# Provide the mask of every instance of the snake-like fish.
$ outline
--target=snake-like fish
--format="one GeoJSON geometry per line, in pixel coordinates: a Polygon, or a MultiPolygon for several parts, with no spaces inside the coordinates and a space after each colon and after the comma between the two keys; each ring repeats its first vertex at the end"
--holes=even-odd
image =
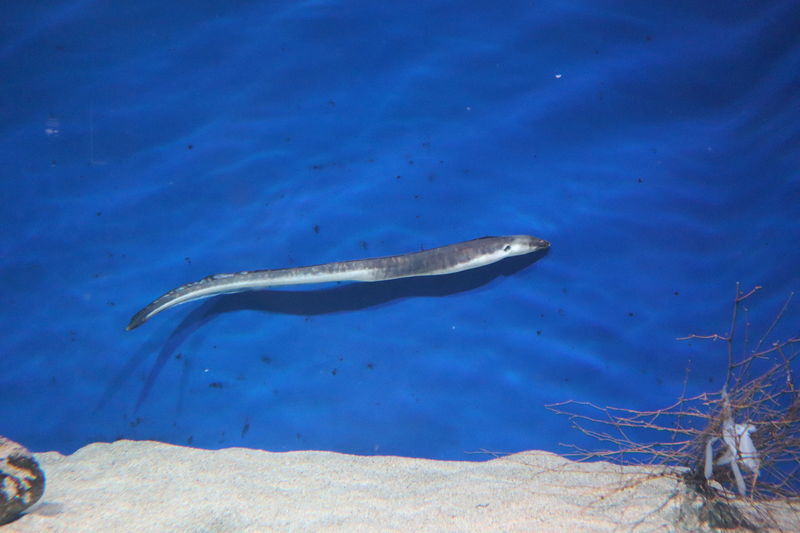
{"type": "Polygon", "coordinates": [[[131,330],[139,326],[156,314],[179,304],[223,294],[255,290],[278,286],[346,281],[360,281],[369,282],[390,280],[409,277],[451,274],[488,265],[509,257],[527,254],[549,248],[550,242],[527,235],[514,235],[497,237],[485,237],[422,251],[383,257],[327,263],[313,266],[217,274],[178,287],[164,294],[135,314],[126,329],[131,330]]]}

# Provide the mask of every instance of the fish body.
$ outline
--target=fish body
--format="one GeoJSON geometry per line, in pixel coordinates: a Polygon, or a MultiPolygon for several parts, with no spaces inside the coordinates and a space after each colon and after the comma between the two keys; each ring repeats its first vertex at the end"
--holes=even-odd
{"type": "Polygon", "coordinates": [[[126,329],[131,331],[156,314],[177,305],[222,294],[228,294],[280,286],[346,281],[373,282],[420,276],[445,275],[485,266],[509,257],[527,254],[548,248],[551,243],[525,234],[499,237],[485,237],[422,251],[390,256],[344,261],[301,267],[217,274],[178,287],[162,295],[135,314],[126,329]]]}

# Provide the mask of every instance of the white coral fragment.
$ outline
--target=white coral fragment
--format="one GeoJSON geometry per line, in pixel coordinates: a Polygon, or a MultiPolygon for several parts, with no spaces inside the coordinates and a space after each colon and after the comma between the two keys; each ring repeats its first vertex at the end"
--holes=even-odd
{"type": "Polygon", "coordinates": [[[706,443],[704,475],[708,481],[713,475],[713,465],[730,465],[735,479],[738,491],[742,496],[746,496],[746,487],[738,463],[742,463],[754,476],[754,483],[759,474],[760,464],[760,455],[749,435],[757,430],[753,424],[734,424],[731,415],[731,411],[726,391],[723,390],[722,396],[725,415],[722,426],[722,439],[727,447],[723,454],[715,461],[713,461],[713,446],[720,437],[713,437],[706,443]]]}

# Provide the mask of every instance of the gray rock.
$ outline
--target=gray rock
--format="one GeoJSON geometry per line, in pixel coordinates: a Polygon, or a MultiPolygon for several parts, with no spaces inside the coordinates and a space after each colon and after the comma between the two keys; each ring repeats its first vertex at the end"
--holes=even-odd
{"type": "Polygon", "coordinates": [[[44,493],[45,483],[45,476],[36,460],[26,448],[4,437],[0,437],[0,525],[13,521],[20,516],[23,511],[38,501],[44,493]]]}

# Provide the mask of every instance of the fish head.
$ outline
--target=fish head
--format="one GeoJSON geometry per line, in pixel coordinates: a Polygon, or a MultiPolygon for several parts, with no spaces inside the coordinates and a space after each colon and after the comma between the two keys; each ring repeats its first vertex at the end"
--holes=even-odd
{"type": "Polygon", "coordinates": [[[551,245],[548,241],[528,235],[514,235],[509,237],[502,250],[509,256],[522,255],[548,249],[551,245]]]}

